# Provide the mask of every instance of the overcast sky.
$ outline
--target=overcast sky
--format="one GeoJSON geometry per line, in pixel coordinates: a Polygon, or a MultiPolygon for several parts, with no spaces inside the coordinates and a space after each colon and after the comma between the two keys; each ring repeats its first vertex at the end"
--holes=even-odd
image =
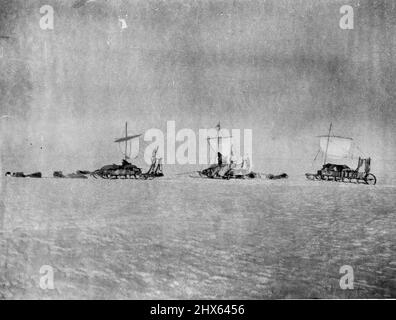
{"type": "Polygon", "coordinates": [[[317,135],[325,134],[331,121],[336,134],[353,137],[364,154],[373,157],[377,168],[386,160],[393,160],[396,154],[395,67],[396,1],[267,0],[249,1],[93,1],[78,9],[72,8],[72,1],[10,1],[2,1],[0,12],[0,36],[11,36],[0,40],[0,98],[1,156],[3,170],[61,170],[92,169],[106,164],[120,161],[120,152],[112,140],[122,134],[125,121],[129,123],[130,133],[139,133],[151,128],[166,129],[166,120],[176,120],[176,130],[187,127],[195,130],[214,127],[219,119],[226,128],[253,129],[253,154],[255,166],[265,171],[269,163],[275,159],[280,171],[288,171],[287,165],[294,159],[301,159],[310,164],[318,149],[317,135]],[[54,30],[41,30],[39,8],[45,4],[51,4],[55,11],[54,30]],[[354,30],[343,30],[339,27],[340,7],[345,4],[354,7],[354,30]],[[128,28],[120,29],[119,18],[125,20],[128,28]]]}

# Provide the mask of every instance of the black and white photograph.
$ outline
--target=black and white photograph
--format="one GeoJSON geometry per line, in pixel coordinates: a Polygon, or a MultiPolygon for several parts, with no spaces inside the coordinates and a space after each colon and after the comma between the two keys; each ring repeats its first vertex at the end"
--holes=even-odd
{"type": "Polygon", "coordinates": [[[0,0],[0,300],[130,300],[167,301],[167,307],[156,302],[144,312],[147,317],[165,315],[180,318],[193,314],[202,319],[208,314],[242,316],[249,311],[243,300],[394,300],[396,291],[396,0],[0,0]],[[189,309],[176,301],[218,301],[189,309]]]}

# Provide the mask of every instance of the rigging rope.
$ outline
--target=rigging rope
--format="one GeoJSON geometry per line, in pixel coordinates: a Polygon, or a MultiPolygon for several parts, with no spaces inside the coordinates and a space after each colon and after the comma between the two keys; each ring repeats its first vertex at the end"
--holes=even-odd
{"type": "Polygon", "coordinates": [[[321,150],[319,149],[316,155],[311,164],[311,167],[314,167],[314,163],[316,160],[321,150]]]}

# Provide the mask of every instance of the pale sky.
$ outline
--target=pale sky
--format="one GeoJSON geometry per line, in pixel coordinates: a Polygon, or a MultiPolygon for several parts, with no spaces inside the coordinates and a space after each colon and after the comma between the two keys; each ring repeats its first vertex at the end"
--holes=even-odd
{"type": "MultiPolygon", "coordinates": [[[[71,8],[73,1],[20,1],[3,1],[0,16],[0,36],[12,36],[0,40],[0,102],[1,128],[1,162],[3,171],[39,171],[93,169],[108,163],[120,162],[121,156],[113,140],[123,133],[125,120],[129,123],[130,134],[143,132],[151,128],[165,129],[167,120],[176,120],[176,129],[190,128],[198,133],[198,129],[214,127],[220,119],[224,128],[253,129],[253,162],[258,170],[296,171],[294,163],[296,159],[310,165],[318,149],[317,135],[326,134],[331,121],[336,134],[353,137],[365,155],[372,157],[378,171],[386,161],[395,159],[396,152],[395,105],[395,66],[396,5],[394,1],[269,0],[247,1],[94,1],[78,9],[71,8]],[[46,3],[55,9],[54,30],[42,30],[39,25],[40,7],[46,3]],[[343,30],[339,27],[340,7],[349,3],[354,9],[354,30],[343,30]],[[126,20],[127,28],[121,30],[118,18],[126,20]]],[[[183,171],[180,167],[169,170],[183,171]]]]}

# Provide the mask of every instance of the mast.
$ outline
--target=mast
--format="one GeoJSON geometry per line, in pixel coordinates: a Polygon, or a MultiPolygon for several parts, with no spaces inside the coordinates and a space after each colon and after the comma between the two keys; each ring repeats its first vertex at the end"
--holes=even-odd
{"type": "Polygon", "coordinates": [[[220,120],[217,127],[217,145],[218,143],[217,149],[219,153],[220,151],[220,120]]]}
{"type": "MultiPolygon", "coordinates": [[[[125,160],[127,160],[127,141],[126,139],[125,142],[125,160]]],[[[127,139],[128,135],[127,134],[127,121],[125,124],[125,138],[127,139]]]]}
{"type": "Polygon", "coordinates": [[[324,166],[326,163],[327,157],[327,153],[329,144],[330,136],[332,127],[332,123],[330,123],[329,131],[328,136],[327,142],[325,155],[324,160],[324,166]]]}
{"type": "Polygon", "coordinates": [[[128,126],[126,121],[125,126],[125,136],[121,137],[123,138],[118,138],[114,140],[115,143],[119,143],[119,150],[122,154],[123,153],[121,143],[125,142],[124,157],[125,160],[129,159],[131,154],[132,147],[131,146],[131,142],[129,145],[129,156],[128,153],[128,141],[130,141],[133,139],[139,138],[142,134],[128,135],[128,126]]]}

